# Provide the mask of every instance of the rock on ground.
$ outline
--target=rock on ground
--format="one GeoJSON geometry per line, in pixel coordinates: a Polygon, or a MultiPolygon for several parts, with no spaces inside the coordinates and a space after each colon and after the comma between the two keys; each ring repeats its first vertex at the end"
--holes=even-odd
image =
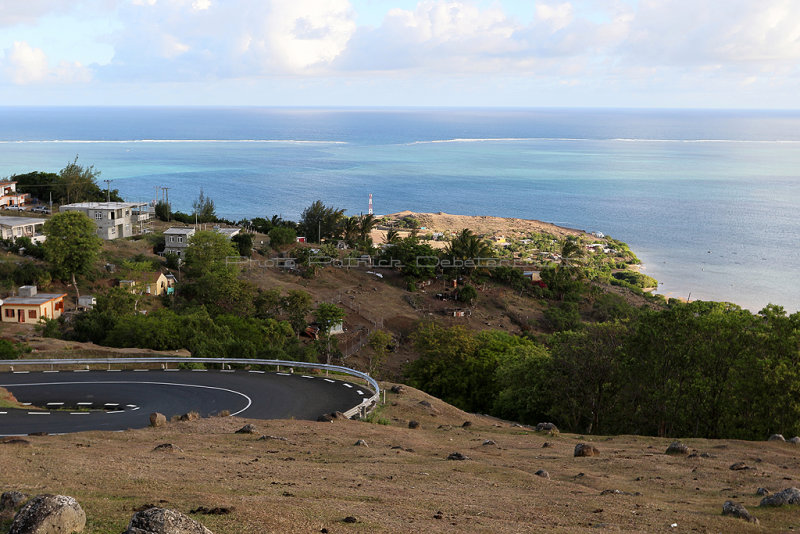
{"type": "Polygon", "coordinates": [[[688,447],[684,444],[680,442],[674,442],[670,444],[664,454],[673,455],[683,455],[688,454],[688,447]]]}
{"type": "Polygon", "coordinates": [[[156,412],[150,414],[150,426],[155,427],[160,427],[166,425],[167,420],[163,414],[156,412]]]}
{"type": "Polygon", "coordinates": [[[9,511],[16,509],[28,496],[18,491],[5,491],[0,498],[0,512],[9,511]]]}
{"type": "Polygon", "coordinates": [[[8,534],[67,534],[83,532],[86,522],[86,515],[76,500],[70,496],[44,494],[32,498],[16,515],[8,534]]]}
{"type": "Polygon", "coordinates": [[[752,523],[758,524],[758,519],[751,515],[743,505],[729,500],[723,504],[722,515],[729,515],[735,517],[740,518],[752,523]]]}
{"type": "Polygon", "coordinates": [[[240,434],[253,434],[257,432],[255,425],[251,424],[247,424],[235,431],[235,433],[240,434]]]}
{"type": "Polygon", "coordinates": [[[768,439],[768,441],[779,441],[784,442],[786,441],[783,435],[781,434],[772,434],[768,439]]]}
{"type": "Polygon", "coordinates": [[[795,445],[796,445],[800,444],[800,437],[798,436],[796,436],[788,440],[791,443],[795,445]]]}
{"type": "Polygon", "coordinates": [[[175,510],[154,507],[134,514],[127,529],[123,534],[213,534],[210,530],[198,522],[175,510]]]}
{"type": "Polygon", "coordinates": [[[584,457],[595,456],[599,454],[599,450],[595,446],[591,444],[580,443],[575,446],[574,452],[574,457],[584,457]]]}
{"type": "Polygon", "coordinates": [[[782,491],[762,499],[759,505],[761,507],[775,507],[789,504],[794,505],[800,504],[800,489],[793,487],[782,490],[782,491]]]}
{"type": "Polygon", "coordinates": [[[559,429],[553,423],[549,422],[544,422],[542,423],[538,423],[535,428],[535,431],[540,432],[544,432],[548,433],[553,434],[559,433],[559,429]]]}

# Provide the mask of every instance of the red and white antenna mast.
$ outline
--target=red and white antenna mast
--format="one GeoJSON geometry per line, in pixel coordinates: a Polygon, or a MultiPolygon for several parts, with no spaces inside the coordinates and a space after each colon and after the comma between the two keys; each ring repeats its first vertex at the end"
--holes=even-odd
{"type": "Polygon", "coordinates": [[[368,210],[368,214],[372,215],[373,213],[373,203],[372,194],[369,194],[369,201],[368,210]]]}

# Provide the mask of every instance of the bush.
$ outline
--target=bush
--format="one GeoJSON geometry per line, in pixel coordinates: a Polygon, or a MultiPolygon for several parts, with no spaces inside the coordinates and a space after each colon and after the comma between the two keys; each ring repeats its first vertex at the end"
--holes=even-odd
{"type": "Polygon", "coordinates": [[[284,227],[275,227],[270,230],[268,235],[270,239],[270,244],[272,248],[277,250],[280,247],[288,245],[296,242],[297,235],[295,229],[284,227]]]}
{"type": "Polygon", "coordinates": [[[651,277],[636,271],[624,270],[612,274],[613,278],[617,280],[624,281],[631,285],[635,286],[641,289],[650,288],[654,288],[658,286],[657,280],[651,277]]]}

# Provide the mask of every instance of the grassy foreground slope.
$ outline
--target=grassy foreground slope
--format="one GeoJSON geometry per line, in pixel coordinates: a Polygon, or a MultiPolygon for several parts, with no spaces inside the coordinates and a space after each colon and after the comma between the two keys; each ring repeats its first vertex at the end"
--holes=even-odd
{"type": "Polygon", "coordinates": [[[95,432],[69,435],[24,437],[28,444],[0,443],[0,468],[3,491],[16,490],[30,494],[59,493],[75,496],[87,512],[89,534],[121,532],[135,509],[149,503],[187,512],[201,506],[231,508],[228,515],[192,515],[217,534],[337,532],[481,532],[486,533],[615,531],[634,532],[743,532],[784,531],[800,527],[797,509],[759,509],[756,489],[763,486],[773,492],[795,485],[800,466],[797,448],[789,443],[685,439],[694,457],[664,455],[669,440],[629,436],[611,437],[537,434],[528,428],[462,412],[410,387],[399,394],[387,393],[387,403],[376,416],[388,425],[341,420],[330,423],[300,421],[248,421],[236,418],[213,418],[119,433],[95,432]],[[743,503],[762,522],[758,527],[720,514],[723,502],[729,499],[743,503]],[[598,457],[573,458],[574,445],[589,440],[601,451],[598,457]],[[246,421],[257,425],[257,434],[234,434],[246,421]],[[162,453],[154,447],[169,442],[181,449],[162,453]],[[728,467],[741,461],[751,468],[734,472],[728,467]],[[462,461],[446,459],[454,451],[470,458],[462,461]],[[549,479],[534,475],[540,468],[549,472],[549,479]],[[419,428],[408,429],[409,420],[419,421],[419,428]],[[600,494],[605,490],[618,490],[629,494],[600,494]],[[342,522],[347,516],[356,518],[355,524],[342,522]],[[360,438],[369,446],[354,446],[360,438]]]}

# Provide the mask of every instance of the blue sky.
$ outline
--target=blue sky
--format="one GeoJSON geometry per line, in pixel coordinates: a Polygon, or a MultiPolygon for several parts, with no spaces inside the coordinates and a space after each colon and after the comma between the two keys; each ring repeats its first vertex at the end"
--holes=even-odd
{"type": "Polygon", "coordinates": [[[184,105],[353,106],[518,106],[754,108],[797,109],[800,91],[800,0],[199,0],[0,0],[0,102],[6,105],[184,105]]]}

